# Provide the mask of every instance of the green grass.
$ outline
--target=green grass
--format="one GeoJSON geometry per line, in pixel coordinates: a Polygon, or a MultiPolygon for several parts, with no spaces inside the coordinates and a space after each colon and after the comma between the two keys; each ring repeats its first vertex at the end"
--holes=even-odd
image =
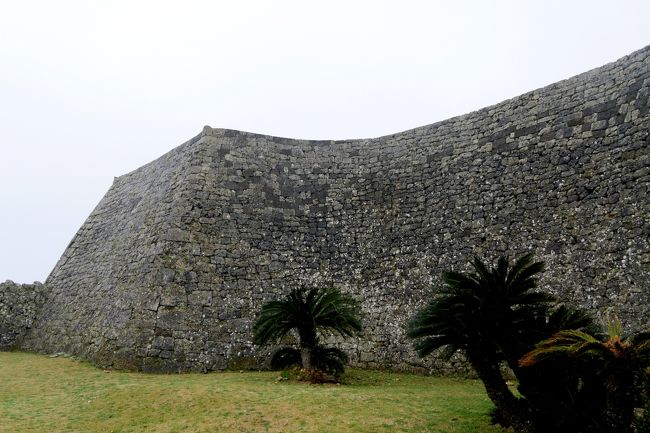
{"type": "Polygon", "coordinates": [[[50,358],[41,355],[0,352],[0,432],[184,432],[371,432],[498,433],[504,431],[489,424],[488,412],[492,406],[479,381],[448,378],[423,377],[415,375],[351,370],[345,375],[343,385],[311,385],[293,380],[277,382],[278,372],[231,372],[207,374],[155,375],[101,370],[85,363],[63,358],[50,358]]]}

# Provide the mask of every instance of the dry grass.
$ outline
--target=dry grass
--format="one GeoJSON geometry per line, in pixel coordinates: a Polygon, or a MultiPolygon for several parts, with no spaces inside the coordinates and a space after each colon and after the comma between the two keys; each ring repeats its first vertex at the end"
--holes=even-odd
{"type": "Polygon", "coordinates": [[[503,431],[491,425],[487,414],[491,406],[479,381],[352,370],[345,375],[345,385],[311,385],[295,381],[276,381],[277,373],[263,372],[162,375],[104,371],[74,360],[21,353],[0,353],[0,432],[250,432],[377,432],[495,433],[503,431]]]}

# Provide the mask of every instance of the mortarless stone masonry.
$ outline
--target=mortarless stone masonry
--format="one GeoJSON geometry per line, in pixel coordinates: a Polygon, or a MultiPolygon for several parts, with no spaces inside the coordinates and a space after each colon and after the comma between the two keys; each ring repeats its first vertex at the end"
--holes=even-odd
{"type": "Polygon", "coordinates": [[[36,282],[32,284],[17,284],[9,280],[0,284],[0,350],[11,350],[19,347],[23,337],[30,331],[32,324],[36,318],[41,307],[47,297],[48,288],[40,283],[36,282]]]}
{"type": "Polygon", "coordinates": [[[531,249],[549,265],[540,285],[569,303],[586,307],[601,315],[616,311],[628,327],[648,327],[650,312],[649,198],[650,162],[650,46],[616,62],[498,104],[441,122],[373,140],[305,141],[206,127],[198,136],[143,167],[118,178],[69,245],[45,284],[52,290],[21,348],[44,352],[68,352],[103,366],[158,371],[197,371],[262,365],[268,351],[259,352],[251,343],[251,323],[260,306],[298,286],[337,285],[361,302],[365,321],[365,336],[342,344],[356,365],[400,369],[441,367],[437,360],[419,360],[404,336],[405,321],[430,298],[444,269],[464,269],[472,254],[492,259],[503,252],[514,256],[531,249]]]}

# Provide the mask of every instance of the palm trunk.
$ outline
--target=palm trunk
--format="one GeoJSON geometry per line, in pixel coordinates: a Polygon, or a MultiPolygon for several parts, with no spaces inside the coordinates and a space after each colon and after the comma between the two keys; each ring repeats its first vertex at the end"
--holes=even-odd
{"type": "Polygon", "coordinates": [[[302,365],[303,369],[308,370],[312,370],[312,350],[317,344],[317,339],[316,328],[314,323],[312,323],[312,326],[306,326],[298,327],[300,349],[302,365]]]}
{"type": "Polygon", "coordinates": [[[499,414],[506,424],[513,427],[517,433],[529,433],[533,431],[531,423],[524,415],[523,405],[513,394],[508,387],[500,371],[498,363],[492,362],[484,357],[469,355],[470,363],[477,373],[485,388],[488,396],[495,406],[499,414]]]}
{"type": "Polygon", "coordinates": [[[307,347],[301,347],[300,354],[301,352],[302,368],[306,370],[310,370],[312,369],[311,358],[311,352],[312,352],[311,348],[307,347]]]}

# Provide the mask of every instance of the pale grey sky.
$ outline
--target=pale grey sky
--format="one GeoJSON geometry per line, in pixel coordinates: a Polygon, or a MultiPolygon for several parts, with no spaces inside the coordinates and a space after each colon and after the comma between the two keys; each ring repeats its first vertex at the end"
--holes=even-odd
{"type": "Polygon", "coordinates": [[[615,60],[650,43],[650,1],[570,1],[305,1],[180,1],[0,0],[0,282],[9,279],[19,282],[44,280],[81,224],[108,189],[114,176],[124,174],[154,159],[198,133],[204,125],[298,138],[330,139],[375,137],[427,124],[490,105],[615,60]]]}

